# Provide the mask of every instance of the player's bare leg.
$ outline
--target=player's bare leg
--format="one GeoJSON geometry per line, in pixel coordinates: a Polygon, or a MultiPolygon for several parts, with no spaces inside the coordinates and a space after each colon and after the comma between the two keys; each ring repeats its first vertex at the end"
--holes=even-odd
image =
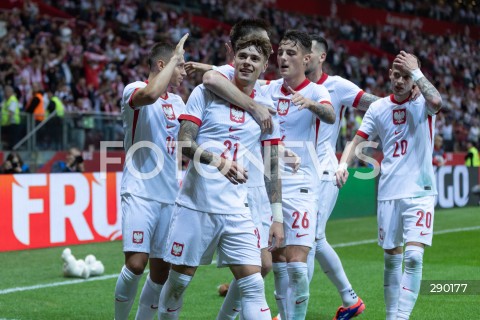
{"type": "Polygon", "coordinates": [[[138,284],[142,276],[148,261],[148,254],[139,252],[125,252],[125,263],[119,276],[117,282],[115,289],[115,319],[118,320],[127,319],[135,299],[138,287],[138,284]]]}
{"type": "Polygon", "coordinates": [[[149,258],[149,265],[150,271],[141,293],[136,318],[138,320],[154,319],[155,315],[157,312],[159,299],[161,291],[168,277],[170,268],[170,264],[159,258],[149,258]]]}
{"type": "Polygon", "coordinates": [[[172,265],[168,278],[161,292],[158,307],[158,319],[163,320],[167,320],[178,319],[183,303],[183,298],[185,291],[193,277],[196,271],[197,267],[186,266],[172,265]]]}

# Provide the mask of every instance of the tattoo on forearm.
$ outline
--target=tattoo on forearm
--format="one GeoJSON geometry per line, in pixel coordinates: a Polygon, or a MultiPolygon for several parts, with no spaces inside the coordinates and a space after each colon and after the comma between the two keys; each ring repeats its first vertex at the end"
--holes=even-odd
{"type": "Polygon", "coordinates": [[[423,77],[416,81],[416,84],[419,88],[424,97],[427,102],[430,102],[435,99],[441,99],[441,96],[439,92],[433,85],[426,77],[423,77]]]}
{"type": "Polygon", "coordinates": [[[366,111],[372,103],[381,98],[379,97],[368,93],[364,93],[361,97],[359,102],[357,106],[357,109],[364,111],[366,111]]]}
{"type": "Polygon", "coordinates": [[[199,128],[196,124],[190,121],[183,120],[181,124],[179,135],[179,141],[184,142],[184,146],[181,148],[182,154],[190,159],[193,159],[196,152],[201,152],[200,158],[200,162],[206,164],[210,164],[213,159],[213,153],[202,149],[197,143],[196,140],[199,128]]]}
{"type": "Polygon", "coordinates": [[[264,176],[267,193],[269,195],[270,203],[281,203],[282,199],[281,185],[281,181],[279,169],[279,163],[278,146],[274,145],[266,148],[264,150],[270,149],[270,180],[266,175],[264,176]]]}
{"type": "Polygon", "coordinates": [[[327,104],[316,103],[316,104],[312,106],[309,110],[313,113],[322,121],[327,123],[332,124],[335,122],[335,114],[331,105],[327,104]]]}

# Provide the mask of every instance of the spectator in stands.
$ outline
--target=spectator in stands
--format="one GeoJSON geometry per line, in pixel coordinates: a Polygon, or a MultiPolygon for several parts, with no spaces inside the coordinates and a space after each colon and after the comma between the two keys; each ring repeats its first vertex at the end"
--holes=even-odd
{"type": "Polygon", "coordinates": [[[1,120],[2,134],[8,135],[7,146],[4,146],[4,149],[10,149],[19,141],[20,137],[19,128],[20,130],[20,105],[12,86],[8,85],[4,87],[5,93],[4,100],[1,106],[1,120]]]}
{"type": "Polygon", "coordinates": [[[465,157],[465,165],[471,167],[479,167],[480,165],[480,157],[479,152],[475,145],[471,142],[467,142],[467,154],[465,157]]]}
{"type": "Polygon", "coordinates": [[[51,169],[51,173],[72,172],[85,172],[84,164],[84,160],[81,154],[81,151],[77,148],[73,147],[70,148],[66,157],[66,161],[58,161],[54,163],[51,169]]]}
{"type": "Polygon", "coordinates": [[[8,155],[6,160],[2,165],[0,169],[0,173],[7,174],[28,173],[30,172],[28,164],[24,164],[24,163],[19,154],[15,152],[13,152],[8,155]]]}

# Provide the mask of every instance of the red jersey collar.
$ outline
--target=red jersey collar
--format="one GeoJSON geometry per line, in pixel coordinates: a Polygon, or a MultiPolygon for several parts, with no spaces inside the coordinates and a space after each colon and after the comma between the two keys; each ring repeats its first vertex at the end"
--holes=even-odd
{"type": "MultiPolygon", "coordinates": [[[[304,78],[306,79],[299,85],[295,88],[292,89],[295,91],[299,91],[305,87],[310,83],[310,80],[308,78],[304,78]]],[[[289,95],[290,93],[287,88],[284,87],[285,82],[282,84],[281,91],[284,95],[289,95]]]]}
{"type": "Polygon", "coordinates": [[[322,75],[318,81],[317,84],[321,84],[320,85],[324,83],[328,77],[328,74],[324,73],[322,73],[322,75]]]}
{"type": "Polygon", "coordinates": [[[405,103],[410,100],[411,94],[405,99],[403,101],[399,102],[396,100],[393,94],[391,94],[390,97],[391,102],[392,102],[398,105],[401,105],[405,103]]]}

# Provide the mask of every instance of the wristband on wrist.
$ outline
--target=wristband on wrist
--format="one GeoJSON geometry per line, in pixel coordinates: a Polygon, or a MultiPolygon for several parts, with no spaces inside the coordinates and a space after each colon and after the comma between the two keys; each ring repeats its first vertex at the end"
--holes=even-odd
{"type": "Polygon", "coordinates": [[[415,82],[421,78],[425,76],[423,75],[422,71],[418,68],[414,70],[411,73],[413,81],[415,82]]]}
{"type": "Polygon", "coordinates": [[[273,203],[269,206],[271,206],[272,215],[273,219],[273,222],[276,222],[283,223],[283,219],[282,204],[280,203],[273,203]]]}
{"type": "Polygon", "coordinates": [[[337,171],[342,170],[347,170],[348,166],[347,163],[343,162],[345,163],[340,163],[338,167],[337,171]]]}

